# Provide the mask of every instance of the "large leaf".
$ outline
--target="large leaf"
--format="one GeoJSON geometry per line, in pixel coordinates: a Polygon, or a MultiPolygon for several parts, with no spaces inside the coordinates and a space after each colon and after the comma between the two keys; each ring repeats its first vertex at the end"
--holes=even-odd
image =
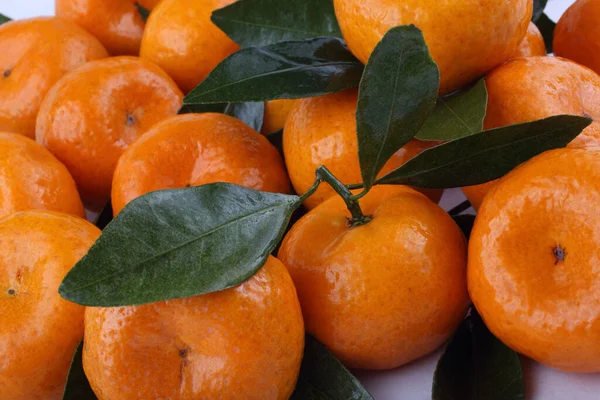
{"type": "Polygon", "coordinates": [[[377,181],[382,184],[402,184],[425,188],[449,188],[481,184],[501,177],[520,164],[545,151],[565,146],[570,142],[586,127],[591,123],[591,119],[583,117],[567,115],[559,115],[536,121],[494,129],[448,142],[424,151],[400,167],[377,181]]]}
{"type": "Polygon", "coordinates": [[[192,188],[151,192],[129,203],[105,229],[101,236],[88,252],[67,275],[58,290],[64,298],[85,306],[119,306],[143,304],[162,300],[188,297],[222,290],[242,283],[257,272],[280,240],[294,209],[300,205],[299,197],[262,192],[227,183],[216,183],[192,188]]]}
{"type": "Polygon", "coordinates": [[[73,357],[66,382],[63,396],[63,400],[94,400],[96,397],[90,386],[87,378],[84,372],[83,367],[82,360],[83,342],[81,342],[78,347],[73,357]]]}
{"type": "Polygon", "coordinates": [[[536,22],[536,25],[540,31],[544,39],[546,47],[548,53],[553,53],[553,43],[554,31],[556,27],[556,23],[553,21],[544,13],[536,22]]]}
{"type": "Polygon", "coordinates": [[[331,354],[327,348],[311,336],[306,335],[306,339],[304,356],[298,381],[296,388],[289,400],[373,400],[372,396],[363,388],[358,380],[331,354]]]}
{"type": "Polygon", "coordinates": [[[547,0],[534,0],[533,10],[532,19],[533,22],[537,22],[543,14],[547,4],[547,0]]]}
{"type": "Polygon", "coordinates": [[[431,57],[421,31],[413,25],[396,27],[389,30],[373,51],[364,72],[360,85],[356,116],[357,120],[358,151],[362,176],[365,189],[369,189],[379,172],[392,155],[414,137],[435,106],[439,88],[439,69],[431,57]]]}
{"type": "Polygon", "coordinates": [[[461,91],[453,95],[439,98],[433,111],[415,137],[422,140],[433,141],[444,141],[451,140],[481,132],[483,128],[483,124],[486,113],[488,95],[485,82],[483,79],[467,90],[461,91]]]}
{"type": "Polygon", "coordinates": [[[525,393],[525,386],[519,356],[492,335],[486,327],[476,311],[472,309],[471,313],[460,327],[448,345],[436,368],[433,385],[433,400],[517,400],[524,399],[525,393]]]}
{"type": "Polygon", "coordinates": [[[233,103],[211,104],[203,104],[185,105],[179,110],[179,114],[212,112],[223,113],[232,116],[244,122],[256,131],[260,132],[262,128],[264,119],[265,107],[264,102],[245,102],[243,103],[233,103]]]}
{"type": "Polygon", "coordinates": [[[341,39],[329,37],[320,37],[311,39],[282,42],[265,46],[243,49],[231,55],[219,64],[202,83],[184,98],[184,104],[260,101],[283,98],[289,99],[307,97],[336,92],[352,87],[358,86],[364,66],[351,54],[341,39]]]}
{"type": "Polygon", "coordinates": [[[307,0],[299,1],[265,0],[242,0],[213,12],[211,20],[231,38],[242,47],[271,44],[282,41],[303,39],[322,36],[329,36],[342,37],[336,18],[332,0],[307,0]]]}

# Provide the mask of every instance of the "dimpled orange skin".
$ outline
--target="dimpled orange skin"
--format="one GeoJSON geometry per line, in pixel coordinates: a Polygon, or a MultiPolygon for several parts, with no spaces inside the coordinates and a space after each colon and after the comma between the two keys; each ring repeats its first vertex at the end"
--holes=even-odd
{"type": "MultiPolygon", "coordinates": [[[[315,181],[315,169],[324,164],[339,179],[346,184],[362,183],[358,154],[358,143],[356,135],[356,117],[357,91],[353,89],[333,94],[298,100],[290,113],[284,130],[283,139],[284,154],[288,171],[296,193],[305,194],[315,181]]],[[[381,171],[380,176],[387,174],[424,150],[438,143],[413,140],[392,156],[381,171]]],[[[324,184],[303,203],[309,210],[326,200],[336,194],[329,185],[324,184]]],[[[436,203],[441,199],[442,190],[421,190],[436,203]]]]}
{"type": "Polygon", "coordinates": [[[33,209],[43,209],[63,212],[85,218],[85,212],[74,181],[65,166],[61,163],[46,149],[34,141],[21,135],[0,132],[0,219],[15,212],[33,209]]]}
{"type": "Polygon", "coordinates": [[[285,267],[277,259],[270,257],[265,265],[256,275],[237,287],[220,292],[184,299],[139,306],[115,308],[87,308],[85,316],[85,334],[83,360],[85,372],[99,400],[176,399],[268,399],[287,400],[294,389],[303,353],[304,339],[304,327],[299,303],[293,283],[285,267]]]}
{"type": "Polygon", "coordinates": [[[0,327],[0,391],[2,399],[21,400],[62,400],[64,387],[73,355],[83,336],[84,308],[61,298],[58,293],[58,288],[65,275],[86,252],[100,235],[98,228],[81,218],[48,211],[29,211],[14,214],[0,221],[0,313],[2,320],[0,327]]]}
{"type": "Polygon", "coordinates": [[[350,49],[359,60],[366,63],[372,51],[388,30],[399,25],[414,24],[422,30],[433,59],[439,66],[441,75],[440,92],[445,95],[470,83],[510,58],[516,51],[519,44],[525,35],[532,13],[532,0],[462,0],[458,1],[422,0],[334,0],[335,12],[344,37],[350,49]]]}
{"type": "Polygon", "coordinates": [[[469,302],[466,285],[466,241],[461,231],[445,212],[421,193],[404,186],[375,186],[360,202],[364,213],[373,217],[366,225],[351,228],[348,224],[349,213],[340,197],[333,197],[312,210],[297,222],[286,236],[278,256],[288,268],[296,286],[303,312],[306,329],[329,348],[347,367],[364,369],[391,369],[407,363],[429,353],[444,343],[464,318],[469,302]]]}
{"type": "Polygon", "coordinates": [[[224,114],[203,113],[180,115],[169,118],[154,126],[128,149],[119,160],[113,180],[112,195],[112,204],[115,215],[130,201],[146,193],[157,190],[195,186],[215,182],[226,182],[238,184],[258,190],[271,192],[290,193],[291,189],[285,166],[279,153],[264,136],[255,131],[239,120],[224,114]]]}
{"type": "Polygon", "coordinates": [[[121,56],[89,63],[60,80],[51,90],[43,103],[37,120],[36,139],[66,165],[76,182],[83,200],[91,208],[101,208],[110,196],[113,173],[117,162],[124,150],[154,124],[169,116],[176,114],[181,106],[182,94],[174,82],[158,67],[152,63],[135,57],[121,56]]]}
{"type": "Polygon", "coordinates": [[[72,22],[56,18],[45,17],[9,22],[0,26],[0,106],[0,131],[16,132],[34,139],[35,135],[35,121],[42,100],[51,87],[66,73],[92,60],[108,57],[108,53],[97,39],[72,22]]]}
{"type": "Polygon", "coordinates": [[[562,16],[558,22],[554,31],[553,50],[556,55],[562,57],[569,59],[586,66],[600,73],[600,27],[598,21],[600,18],[600,1],[594,0],[578,0],[572,4],[562,16]]]}
{"type": "Polygon", "coordinates": [[[512,58],[528,57],[535,56],[545,56],[547,52],[545,44],[543,37],[540,32],[536,25],[530,21],[527,32],[524,38],[520,44],[516,52],[512,58]]]}
{"type": "MultiPolygon", "coordinates": [[[[484,128],[489,129],[546,118],[554,115],[567,114],[589,116],[595,120],[578,137],[569,144],[570,147],[583,147],[600,145],[600,76],[591,70],[568,60],[557,57],[545,57],[531,57],[513,60],[494,70],[486,79],[488,94],[487,113],[484,122],[484,128]]],[[[473,206],[477,209],[494,182],[489,182],[485,184],[463,188],[463,191],[473,206]]]]}
{"type": "Polygon", "coordinates": [[[479,211],[469,244],[468,282],[471,297],[486,324],[497,337],[517,351],[544,364],[562,370],[576,372],[600,372],[600,251],[597,244],[600,233],[600,216],[597,211],[600,206],[600,148],[579,149],[567,148],[543,153],[509,173],[488,194],[479,211]]]}
{"type": "Polygon", "coordinates": [[[111,55],[138,55],[145,24],[134,0],[55,0],[55,12],[57,16],[70,20],[82,27],[99,39],[111,55]]]}
{"type": "Polygon", "coordinates": [[[287,119],[296,101],[291,99],[281,99],[279,100],[273,100],[265,102],[265,110],[263,126],[261,132],[264,134],[271,134],[284,128],[287,119]]]}
{"type": "Polygon", "coordinates": [[[163,68],[177,83],[184,92],[189,92],[202,81],[224,59],[240,47],[215,25],[211,22],[210,18],[213,10],[221,8],[234,2],[236,0],[197,0],[192,2],[185,0],[162,0],[153,11],[147,22],[141,46],[141,57],[151,60],[163,68]]]}

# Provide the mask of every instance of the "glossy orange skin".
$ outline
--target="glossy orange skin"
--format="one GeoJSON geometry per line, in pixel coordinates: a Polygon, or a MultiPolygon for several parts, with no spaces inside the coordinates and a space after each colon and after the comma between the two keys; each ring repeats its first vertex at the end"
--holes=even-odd
{"type": "Polygon", "coordinates": [[[87,308],[85,316],[85,334],[83,358],[84,369],[94,391],[100,400],[175,399],[268,399],[287,400],[293,391],[299,371],[304,345],[304,327],[300,307],[294,286],[287,270],[277,259],[270,257],[266,264],[256,275],[237,287],[220,292],[178,300],[173,300],[140,306],[113,308],[87,308]]]}
{"type": "Polygon", "coordinates": [[[0,106],[0,131],[14,132],[33,138],[35,134],[35,121],[42,100],[51,87],[66,73],[92,60],[103,58],[109,55],[97,39],[72,22],[56,18],[45,17],[9,22],[0,26],[0,106]]]}
{"type": "Polygon", "coordinates": [[[553,50],[556,55],[569,59],[586,66],[600,74],[600,31],[600,27],[598,23],[600,16],[600,1],[594,0],[578,0],[572,4],[562,16],[558,22],[554,31],[553,50]]]}
{"type": "Polygon", "coordinates": [[[136,6],[136,0],[55,0],[55,15],[70,20],[85,29],[99,39],[111,55],[138,55],[145,24],[136,6]]]}
{"type": "MultiPolygon", "coordinates": [[[[284,152],[287,168],[296,193],[305,194],[315,181],[315,170],[323,164],[339,179],[346,184],[362,183],[358,154],[358,143],[356,135],[356,107],[358,94],[355,89],[333,94],[298,100],[290,113],[284,129],[283,142],[284,152]]],[[[380,173],[381,177],[397,168],[424,150],[438,144],[435,142],[427,142],[413,140],[392,156],[380,173]]],[[[336,194],[328,184],[324,184],[303,203],[309,210],[326,200],[336,194]]],[[[436,203],[441,199],[442,190],[421,190],[436,203]]]]}
{"type": "Polygon", "coordinates": [[[468,279],[469,291],[474,303],[490,330],[501,340],[515,350],[546,365],[562,370],[576,372],[600,372],[600,259],[597,239],[600,234],[600,148],[580,149],[566,148],[543,153],[514,170],[499,181],[486,197],[479,211],[469,245],[468,279]],[[553,253],[558,247],[565,253],[562,261],[553,253]]]}
{"type": "Polygon", "coordinates": [[[470,0],[450,1],[428,0],[334,0],[335,12],[344,37],[350,49],[357,58],[366,63],[372,51],[388,30],[399,25],[414,24],[422,30],[431,54],[439,67],[441,76],[440,91],[443,94],[449,93],[470,83],[510,58],[515,52],[525,34],[532,15],[532,0],[470,0]]]}
{"type": "Polygon", "coordinates": [[[464,318],[469,302],[466,285],[466,241],[460,229],[442,209],[420,193],[404,186],[375,186],[360,202],[364,213],[373,217],[368,224],[351,228],[348,223],[349,213],[340,197],[333,197],[312,210],[298,221],[286,236],[279,252],[278,256],[288,268],[296,286],[302,308],[307,331],[323,343],[348,367],[364,369],[391,369],[407,363],[429,353],[444,343],[464,318]]]}
{"type": "Polygon", "coordinates": [[[264,134],[269,134],[283,129],[286,121],[296,101],[292,99],[282,99],[278,100],[273,100],[265,102],[265,113],[263,126],[261,132],[264,134]]]}
{"type": "Polygon", "coordinates": [[[192,2],[184,0],[162,0],[153,11],[147,22],[141,45],[141,57],[151,60],[163,68],[177,83],[184,92],[189,92],[196,86],[224,59],[240,47],[215,25],[211,22],[210,18],[213,10],[221,8],[234,2],[236,0],[196,0],[192,2]]]}
{"type": "Polygon", "coordinates": [[[176,85],[160,68],[148,61],[133,57],[121,56],[89,63],[60,80],[52,89],[44,100],[37,120],[36,139],[66,165],[76,182],[84,202],[93,208],[102,207],[109,198],[113,173],[117,162],[124,150],[154,124],[169,116],[176,114],[181,106],[182,94],[176,85]]]}
{"type": "Polygon", "coordinates": [[[154,126],[128,149],[119,160],[114,176],[112,190],[112,204],[115,215],[130,201],[146,193],[157,190],[194,186],[216,182],[230,182],[263,191],[289,193],[291,189],[285,166],[278,151],[265,137],[252,129],[238,119],[222,114],[205,113],[180,115],[169,118],[154,126]]]}
{"type": "Polygon", "coordinates": [[[34,141],[21,135],[0,132],[0,219],[15,212],[34,209],[59,211],[85,218],[85,212],[74,181],[65,166],[61,163],[46,149],[34,141]]]}
{"type": "Polygon", "coordinates": [[[0,394],[3,399],[20,400],[62,400],[64,387],[73,355],[83,336],[84,320],[84,308],[61,298],[58,293],[58,288],[65,275],[86,252],[100,235],[98,228],[81,218],[48,211],[29,211],[14,214],[0,221],[0,313],[2,320],[0,327],[0,394]]]}
{"type": "MultiPolygon", "coordinates": [[[[568,60],[557,57],[530,57],[510,61],[492,72],[486,79],[488,94],[488,103],[487,112],[484,122],[484,128],[489,129],[536,120],[562,114],[585,115],[594,119],[593,123],[589,126],[568,146],[573,147],[583,147],[600,145],[600,77],[591,70],[568,60]]],[[[491,182],[483,185],[462,188],[464,193],[475,208],[479,207],[485,195],[495,183],[491,182]]]]}
{"type": "Polygon", "coordinates": [[[528,27],[527,32],[524,38],[521,42],[516,52],[512,58],[528,57],[535,56],[545,56],[547,52],[545,44],[543,37],[540,32],[536,25],[532,22],[530,22],[528,27]]]}

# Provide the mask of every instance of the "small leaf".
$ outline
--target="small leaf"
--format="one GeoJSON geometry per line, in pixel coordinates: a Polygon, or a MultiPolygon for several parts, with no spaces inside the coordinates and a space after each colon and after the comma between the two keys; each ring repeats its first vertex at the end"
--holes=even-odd
{"type": "Polygon", "coordinates": [[[501,177],[520,164],[545,151],[566,146],[570,142],[586,127],[592,122],[590,118],[568,115],[559,115],[536,121],[489,130],[442,144],[424,151],[400,167],[378,180],[378,184],[402,184],[425,188],[449,188],[481,184],[501,177]]]}
{"type": "Polygon", "coordinates": [[[170,299],[183,298],[218,291],[238,285],[254,275],[262,266],[281,238],[293,211],[301,203],[297,196],[267,193],[227,183],[215,183],[193,188],[158,191],[147,194],[129,203],[105,229],[100,237],[88,252],[65,277],[59,289],[61,297],[82,305],[102,307],[136,305],[170,299]]]}
{"type": "Polygon", "coordinates": [[[183,104],[194,104],[257,101],[285,98],[292,99],[331,93],[358,86],[363,66],[349,51],[341,39],[329,37],[320,37],[306,40],[282,42],[260,47],[249,47],[232,54],[218,65],[203,82],[184,98],[183,104]]]}
{"type": "Polygon", "coordinates": [[[452,217],[456,223],[462,231],[465,237],[465,238],[469,239],[475,220],[475,216],[471,214],[463,214],[461,215],[456,215],[452,217]]]}
{"type": "Polygon", "coordinates": [[[246,0],[237,2],[213,12],[211,20],[216,25],[238,44],[243,47],[265,45],[283,41],[303,39],[322,36],[329,36],[342,37],[331,0],[314,0],[292,1],[270,0],[246,0]]]}
{"type": "Polygon", "coordinates": [[[545,41],[546,47],[548,53],[553,53],[553,43],[554,31],[556,26],[556,22],[552,21],[545,13],[537,20],[536,25],[540,31],[545,41]]]}
{"type": "Polygon", "coordinates": [[[259,132],[261,131],[264,119],[265,107],[264,102],[247,102],[243,103],[233,103],[211,104],[202,104],[184,105],[177,114],[200,113],[206,112],[223,113],[232,116],[242,121],[255,130],[259,132]]]}
{"type": "Polygon", "coordinates": [[[488,95],[486,87],[485,80],[481,79],[478,83],[466,90],[462,91],[450,96],[439,98],[433,111],[415,137],[421,140],[432,141],[444,141],[451,140],[481,132],[483,128],[483,124],[486,113],[488,95]]]}
{"type": "Polygon", "coordinates": [[[534,23],[538,21],[543,14],[547,4],[547,0],[534,0],[532,19],[534,23]]]}
{"type": "Polygon", "coordinates": [[[87,378],[84,372],[82,362],[83,342],[80,343],[73,357],[66,382],[63,396],[63,400],[95,400],[96,397],[90,386],[87,378]]]}
{"type": "Polygon", "coordinates": [[[366,190],[370,188],[378,173],[391,156],[414,137],[434,108],[439,90],[439,69],[431,57],[421,31],[413,25],[395,27],[389,30],[373,51],[364,72],[360,85],[357,109],[357,124],[358,150],[362,177],[366,190]]]}
{"type": "Polygon", "coordinates": [[[517,400],[525,398],[525,385],[519,356],[492,335],[484,324],[481,318],[473,308],[470,314],[465,320],[449,343],[437,366],[434,376],[432,400],[517,400]]]}
{"type": "Polygon", "coordinates": [[[358,380],[331,354],[327,348],[311,336],[307,335],[306,338],[304,356],[296,388],[289,400],[373,400],[373,397],[363,388],[358,380]]]}
{"type": "Polygon", "coordinates": [[[10,22],[12,19],[6,16],[7,15],[0,14],[0,25],[1,25],[7,22],[10,22]]]}
{"type": "Polygon", "coordinates": [[[139,13],[145,23],[147,20],[150,14],[150,11],[142,6],[138,3],[136,2],[135,4],[139,13]]]}

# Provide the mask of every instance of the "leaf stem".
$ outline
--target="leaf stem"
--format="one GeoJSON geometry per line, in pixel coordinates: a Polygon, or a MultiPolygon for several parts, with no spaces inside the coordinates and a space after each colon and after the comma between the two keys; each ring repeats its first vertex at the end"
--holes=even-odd
{"type": "Polygon", "coordinates": [[[352,216],[349,221],[349,224],[353,227],[363,225],[371,221],[373,217],[364,215],[361,209],[357,198],[355,198],[347,187],[341,182],[324,166],[320,166],[316,172],[318,179],[327,182],[344,201],[352,216]]]}

